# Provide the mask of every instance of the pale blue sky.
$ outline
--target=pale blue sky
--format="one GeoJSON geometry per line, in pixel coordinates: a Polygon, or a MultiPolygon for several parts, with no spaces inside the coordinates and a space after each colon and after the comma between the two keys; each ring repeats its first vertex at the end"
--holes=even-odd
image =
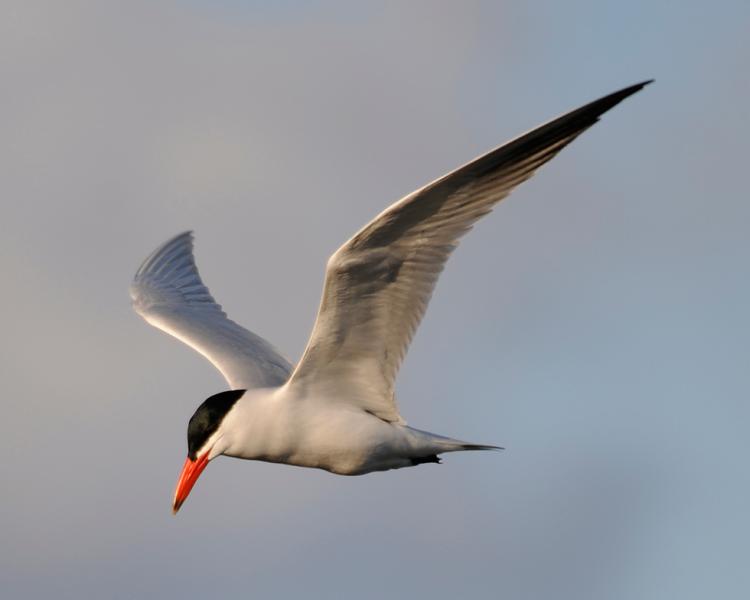
{"type": "Polygon", "coordinates": [[[323,598],[696,599],[747,596],[750,528],[748,337],[750,214],[746,188],[750,6],[745,2],[318,2],[10,2],[0,6],[0,164],[0,263],[6,281],[3,307],[0,532],[0,587],[7,598],[202,598],[206,597],[323,598]],[[267,337],[296,360],[303,348],[317,308],[325,260],[353,232],[392,201],[470,158],[564,111],[624,86],[653,76],[657,83],[620,105],[514,194],[468,236],[449,264],[398,380],[402,414],[417,428],[507,447],[505,452],[446,457],[445,463],[358,478],[228,459],[212,462],[177,518],[170,515],[171,494],[185,454],[186,422],[201,400],[224,387],[223,379],[199,355],[143,323],[130,309],[127,287],[142,257],[179,230],[195,229],[198,264],[209,287],[234,319],[267,337]]]}

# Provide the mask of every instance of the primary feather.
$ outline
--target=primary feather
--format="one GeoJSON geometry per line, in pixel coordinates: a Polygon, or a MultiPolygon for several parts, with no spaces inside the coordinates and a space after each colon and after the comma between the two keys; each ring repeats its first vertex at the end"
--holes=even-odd
{"type": "Polygon", "coordinates": [[[392,205],[363,228],[333,254],[328,263],[320,308],[308,345],[289,382],[290,386],[303,386],[307,392],[325,396],[329,390],[348,386],[353,392],[346,402],[353,403],[387,421],[402,422],[394,397],[394,381],[409,344],[423,316],[437,280],[446,262],[464,234],[517,186],[532,176],[536,170],[598,120],[599,116],[648,83],[644,82],[611,94],[551,121],[497,148],[418,190],[392,205]]]}
{"type": "Polygon", "coordinates": [[[134,309],[150,324],[172,335],[205,356],[222,374],[232,389],[246,389],[279,386],[287,380],[293,366],[267,341],[229,319],[200,278],[193,255],[192,232],[185,232],[173,238],[155,250],[138,269],[130,289],[134,309]]]}

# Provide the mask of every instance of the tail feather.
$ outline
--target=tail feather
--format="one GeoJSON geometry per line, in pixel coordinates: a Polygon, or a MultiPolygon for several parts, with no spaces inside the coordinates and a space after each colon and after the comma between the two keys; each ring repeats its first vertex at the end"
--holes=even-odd
{"type": "Polygon", "coordinates": [[[504,448],[497,446],[489,445],[471,444],[460,442],[455,444],[445,445],[435,453],[423,456],[413,456],[409,458],[412,466],[416,466],[422,464],[432,463],[441,464],[440,454],[448,452],[465,451],[492,450],[497,451],[504,450],[504,448]]]}
{"type": "Polygon", "coordinates": [[[494,450],[501,451],[506,449],[503,447],[493,445],[489,445],[473,444],[463,443],[460,448],[457,448],[457,450],[462,451],[479,451],[494,450]]]}
{"type": "Polygon", "coordinates": [[[496,451],[504,450],[503,447],[492,445],[470,443],[410,427],[406,427],[413,437],[414,442],[413,449],[416,450],[411,456],[421,457],[423,462],[436,462],[428,457],[431,457],[448,452],[467,451],[487,451],[491,450],[496,451]]]}

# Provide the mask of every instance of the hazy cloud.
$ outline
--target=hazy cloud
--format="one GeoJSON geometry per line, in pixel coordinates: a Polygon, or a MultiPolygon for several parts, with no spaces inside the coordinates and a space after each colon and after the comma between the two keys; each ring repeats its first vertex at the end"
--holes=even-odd
{"type": "Polygon", "coordinates": [[[748,526],[744,457],[748,455],[746,370],[748,215],[743,168],[747,123],[747,7],[736,1],[718,12],[695,1],[683,5],[489,2],[279,3],[241,2],[10,2],[0,8],[1,140],[0,264],[4,277],[2,366],[0,580],[9,597],[193,597],[244,593],[270,597],[523,597],[590,598],[735,596],[749,585],[741,563],[748,526]],[[168,506],[184,450],[185,425],[195,406],[225,383],[201,357],[140,321],[130,310],[126,288],[142,257],[181,229],[196,229],[198,262],[206,282],[231,315],[296,357],[303,347],[317,307],[325,259],[342,241],[393,200],[512,136],[595,96],[655,75],[657,84],[620,106],[476,228],[450,263],[398,382],[403,414],[417,427],[508,447],[505,454],[448,458],[443,465],[349,479],[277,466],[220,459],[211,465],[177,520],[168,506]]]}

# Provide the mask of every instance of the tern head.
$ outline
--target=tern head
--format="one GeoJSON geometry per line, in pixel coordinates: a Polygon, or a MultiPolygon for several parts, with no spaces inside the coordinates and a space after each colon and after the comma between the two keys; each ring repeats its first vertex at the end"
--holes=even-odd
{"type": "Polygon", "coordinates": [[[230,390],[213,395],[204,401],[198,408],[190,419],[187,432],[188,454],[179,477],[173,500],[173,514],[177,512],[188,496],[193,486],[209,461],[218,456],[226,449],[228,443],[222,430],[222,423],[235,404],[244,394],[246,390],[230,390]]]}

